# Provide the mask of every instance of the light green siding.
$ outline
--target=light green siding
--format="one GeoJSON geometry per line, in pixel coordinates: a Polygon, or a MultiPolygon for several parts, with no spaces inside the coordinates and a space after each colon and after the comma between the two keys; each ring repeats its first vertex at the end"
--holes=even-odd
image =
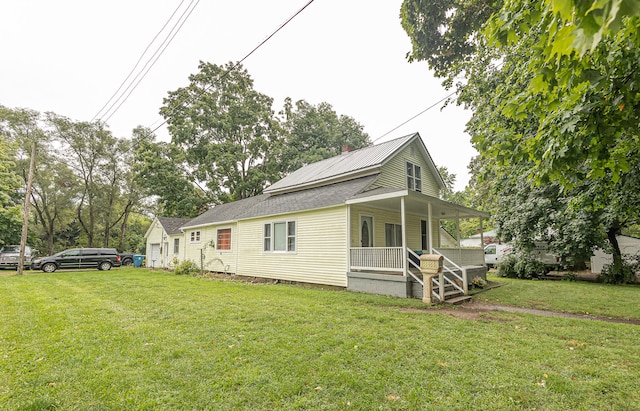
{"type": "Polygon", "coordinates": [[[240,257],[236,271],[238,275],[262,277],[291,281],[322,284],[347,287],[347,249],[346,245],[347,231],[347,206],[340,206],[334,208],[315,210],[279,216],[239,221],[238,226],[238,241],[240,257]],[[282,221],[296,221],[296,252],[263,252],[263,224],[282,221]]]}
{"type": "MultiPolygon", "coordinates": [[[[385,230],[385,223],[397,224],[401,225],[401,215],[400,210],[394,211],[358,205],[353,205],[351,208],[351,247],[361,247],[360,238],[361,238],[360,229],[361,216],[372,216],[374,221],[374,247],[386,247],[385,230]]],[[[427,215],[419,215],[406,213],[406,226],[407,244],[411,250],[421,250],[421,239],[420,220],[428,221],[427,215]]],[[[438,243],[439,227],[437,221],[434,220],[432,226],[432,236],[435,247],[438,243]]]]}
{"type": "Polygon", "coordinates": [[[419,142],[413,142],[391,158],[389,161],[382,166],[380,176],[372,186],[372,188],[385,187],[407,188],[406,162],[409,162],[420,166],[422,177],[422,193],[436,197],[440,196],[436,177],[432,174],[422,153],[422,150],[419,142]]]}

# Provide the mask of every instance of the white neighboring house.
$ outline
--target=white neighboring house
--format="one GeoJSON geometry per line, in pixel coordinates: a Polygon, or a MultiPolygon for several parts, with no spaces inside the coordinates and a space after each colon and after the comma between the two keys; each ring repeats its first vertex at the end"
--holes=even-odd
{"type": "Polygon", "coordinates": [[[180,227],[191,220],[187,218],[156,217],[145,234],[146,242],[146,267],[155,268],[168,268],[173,267],[175,262],[179,262],[184,259],[185,247],[184,234],[180,227]]]}
{"type": "Polygon", "coordinates": [[[482,240],[480,232],[471,236],[460,241],[460,247],[481,247],[483,240],[485,244],[492,243],[497,243],[499,239],[498,238],[496,230],[488,230],[482,234],[482,240]]]}
{"type": "MultiPolygon", "coordinates": [[[[618,235],[617,240],[619,244],[622,255],[629,255],[634,256],[640,254],[640,238],[630,237],[631,236],[618,235]]],[[[596,249],[590,260],[591,262],[591,272],[594,274],[601,274],[604,266],[612,263],[613,259],[612,255],[605,252],[601,249],[596,249]]]]}

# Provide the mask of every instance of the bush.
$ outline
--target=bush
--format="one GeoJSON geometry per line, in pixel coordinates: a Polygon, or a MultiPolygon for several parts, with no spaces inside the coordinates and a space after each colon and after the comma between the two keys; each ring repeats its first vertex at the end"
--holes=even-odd
{"type": "Polygon", "coordinates": [[[622,259],[614,259],[613,263],[605,265],[601,273],[597,278],[597,281],[608,284],[631,284],[637,282],[636,273],[640,272],[640,256],[626,256],[622,259]]]}
{"type": "Polygon", "coordinates": [[[200,272],[200,268],[194,261],[186,260],[176,265],[174,272],[177,275],[195,275],[200,272]]]}
{"type": "Polygon", "coordinates": [[[526,254],[513,254],[508,256],[498,264],[498,275],[504,277],[526,279],[537,278],[547,273],[546,267],[543,262],[537,260],[526,254]]]}

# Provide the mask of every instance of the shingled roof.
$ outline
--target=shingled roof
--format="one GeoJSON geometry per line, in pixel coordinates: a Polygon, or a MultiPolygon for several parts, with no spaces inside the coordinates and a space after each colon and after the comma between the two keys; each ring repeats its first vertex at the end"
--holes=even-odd
{"type": "Polygon", "coordinates": [[[186,218],[158,217],[158,221],[162,226],[165,232],[169,235],[181,234],[180,226],[181,227],[190,221],[190,219],[186,218]]]}
{"type": "Polygon", "coordinates": [[[278,195],[264,194],[254,197],[216,206],[199,216],[189,221],[183,228],[189,228],[258,217],[282,214],[343,204],[350,198],[363,191],[376,179],[378,175],[374,175],[323,186],[278,195]]]}

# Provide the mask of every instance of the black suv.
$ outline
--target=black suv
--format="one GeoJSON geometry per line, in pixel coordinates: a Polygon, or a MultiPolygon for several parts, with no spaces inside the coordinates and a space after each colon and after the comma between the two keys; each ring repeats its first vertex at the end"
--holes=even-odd
{"type": "Polygon", "coordinates": [[[46,272],[53,272],[59,269],[71,269],[96,268],[99,270],[109,270],[113,267],[118,267],[122,264],[120,256],[114,248],[73,248],[58,253],[51,256],[33,258],[31,264],[31,268],[35,270],[41,269],[46,272]]]}

